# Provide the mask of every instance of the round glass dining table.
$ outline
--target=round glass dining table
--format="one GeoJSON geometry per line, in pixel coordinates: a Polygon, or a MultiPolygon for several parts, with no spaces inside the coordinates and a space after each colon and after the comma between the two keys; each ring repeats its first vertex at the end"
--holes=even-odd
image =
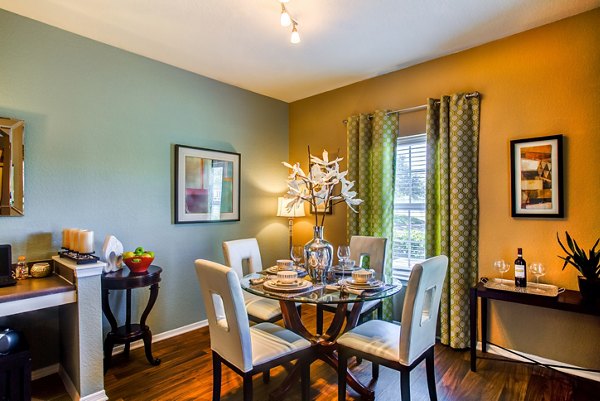
{"type": "MultiPolygon", "coordinates": [[[[354,287],[350,288],[342,280],[350,277],[331,273],[326,276],[324,283],[308,283],[302,286],[302,291],[295,291],[284,286],[278,288],[274,284],[277,280],[277,276],[264,272],[248,274],[241,279],[241,285],[244,290],[258,296],[278,300],[280,304],[285,327],[304,337],[311,342],[314,353],[314,360],[319,359],[327,363],[337,370],[338,362],[336,350],[336,339],[342,333],[356,327],[360,316],[361,308],[359,304],[366,301],[379,300],[389,297],[399,292],[402,287],[400,282],[388,284],[384,283],[376,289],[358,290],[354,287]],[[309,304],[331,304],[336,305],[336,312],[327,330],[321,335],[311,333],[303,323],[296,303],[309,304]]],[[[297,363],[278,389],[269,395],[272,400],[283,399],[285,394],[293,384],[297,382],[300,371],[297,363]]],[[[346,376],[346,382],[366,400],[374,400],[374,392],[369,388],[362,385],[348,369],[346,376]]]]}

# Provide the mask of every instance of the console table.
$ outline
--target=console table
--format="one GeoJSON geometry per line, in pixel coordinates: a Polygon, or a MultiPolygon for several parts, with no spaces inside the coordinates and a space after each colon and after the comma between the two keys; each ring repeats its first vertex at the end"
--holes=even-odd
{"type": "MultiPolygon", "coordinates": [[[[474,287],[470,289],[470,336],[471,370],[476,372],[476,359],[477,321],[478,319],[477,308],[478,297],[481,299],[481,334],[482,352],[487,353],[488,337],[488,299],[522,304],[552,309],[579,313],[591,315],[600,316],[600,302],[592,303],[586,303],[582,301],[581,294],[577,291],[567,290],[555,297],[550,297],[531,294],[489,289],[484,286],[484,283],[480,282],[474,287]]],[[[548,367],[561,367],[546,365],[530,359],[531,362],[537,364],[548,367]]],[[[600,372],[599,370],[585,369],[579,369],[595,372],[600,372]]]]}
{"type": "Polygon", "coordinates": [[[155,365],[160,364],[160,359],[153,357],[151,352],[152,336],[150,328],[146,324],[146,320],[156,301],[159,288],[158,284],[161,280],[160,275],[162,270],[159,266],[151,265],[145,273],[133,273],[127,267],[115,272],[107,273],[102,275],[102,309],[111,326],[111,330],[107,335],[104,344],[104,372],[108,370],[111,362],[112,350],[115,344],[125,344],[124,354],[129,355],[130,343],[139,339],[143,339],[146,357],[150,364],[155,365]],[[131,289],[150,286],[150,296],[146,307],[141,316],[140,324],[131,324],[131,289]],[[110,308],[108,297],[111,290],[126,290],[126,321],[124,326],[119,326],[110,308]]]}

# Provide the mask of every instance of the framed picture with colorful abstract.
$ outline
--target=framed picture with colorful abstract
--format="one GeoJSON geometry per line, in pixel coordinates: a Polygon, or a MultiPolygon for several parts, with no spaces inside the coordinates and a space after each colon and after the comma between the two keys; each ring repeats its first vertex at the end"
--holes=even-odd
{"type": "Polygon", "coordinates": [[[179,145],[175,145],[174,188],[174,220],[175,224],[190,223],[240,221],[240,171],[241,155],[237,153],[215,150],[179,145]]]}
{"type": "Polygon", "coordinates": [[[563,138],[562,134],[535,138],[512,140],[510,144],[511,150],[511,194],[512,216],[517,217],[542,218],[562,218],[564,214],[563,185],[562,175],[563,167],[562,150],[563,138]]]}

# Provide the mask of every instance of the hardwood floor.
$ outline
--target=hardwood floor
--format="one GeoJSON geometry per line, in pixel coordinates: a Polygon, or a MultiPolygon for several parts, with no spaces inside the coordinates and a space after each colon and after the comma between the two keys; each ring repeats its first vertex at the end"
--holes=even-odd
{"type": "MultiPolygon", "coordinates": [[[[476,374],[469,370],[469,351],[456,351],[438,344],[435,349],[435,365],[438,399],[445,401],[600,401],[600,383],[586,380],[538,367],[510,362],[479,360],[476,374]]],[[[153,344],[154,356],[161,359],[162,363],[156,367],[149,365],[141,348],[131,351],[129,359],[120,354],[113,358],[112,366],[105,376],[105,389],[111,401],[171,400],[210,400],[212,388],[211,360],[208,327],[153,344]]],[[[335,372],[327,365],[317,360],[311,367],[311,399],[321,401],[337,400],[337,385],[335,372]]],[[[375,387],[377,401],[400,401],[398,373],[382,367],[379,379],[375,387]]],[[[242,400],[241,379],[227,367],[223,367],[222,401],[242,400]]],[[[270,384],[263,384],[260,374],[254,377],[254,400],[259,401],[268,401],[268,393],[279,385],[285,376],[284,368],[278,368],[272,371],[270,384]]],[[[429,401],[425,376],[425,362],[411,373],[411,401],[429,401]]],[[[370,380],[370,363],[366,361],[353,369],[360,380],[366,383],[370,380]]],[[[315,328],[314,309],[306,306],[303,310],[303,316],[309,321],[308,328],[315,328]]],[[[285,400],[300,401],[300,383],[288,393],[285,400]]],[[[356,394],[348,387],[348,400],[356,400],[356,394]]]]}

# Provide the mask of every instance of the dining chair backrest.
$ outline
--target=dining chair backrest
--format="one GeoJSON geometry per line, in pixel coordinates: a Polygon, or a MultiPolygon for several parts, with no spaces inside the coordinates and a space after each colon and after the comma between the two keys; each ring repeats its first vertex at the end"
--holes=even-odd
{"type": "Polygon", "coordinates": [[[370,267],[376,271],[376,278],[381,279],[382,277],[384,267],[386,251],[387,238],[367,236],[352,236],[350,240],[350,247],[351,259],[355,260],[357,264],[360,263],[360,257],[364,254],[369,255],[370,261],[370,267]]]}
{"type": "Polygon", "coordinates": [[[196,272],[200,285],[208,319],[211,349],[244,372],[250,371],[253,367],[252,360],[252,346],[248,319],[241,287],[239,279],[234,270],[221,264],[201,259],[197,259],[195,263],[196,272]]]}
{"type": "Polygon", "coordinates": [[[414,266],[411,272],[407,287],[403,306],[400,339],[399,362],[408,366],[425,351],[435,344],[435,338],[440,301],[448,264],[448,258],[442,255],[430,258],[414,266]]]}
{"type": "Polygon", "coordinates": [[[256,238],[250,238],[222,242],[225,264],[230,267],[235,271],[239,278],[242,278],[246,273],[243,270],[244,261],[247,261],[248,265],[248,271],[246,274],[253,273],[262,270],[262,262],[258,243],[256,238]]]}

